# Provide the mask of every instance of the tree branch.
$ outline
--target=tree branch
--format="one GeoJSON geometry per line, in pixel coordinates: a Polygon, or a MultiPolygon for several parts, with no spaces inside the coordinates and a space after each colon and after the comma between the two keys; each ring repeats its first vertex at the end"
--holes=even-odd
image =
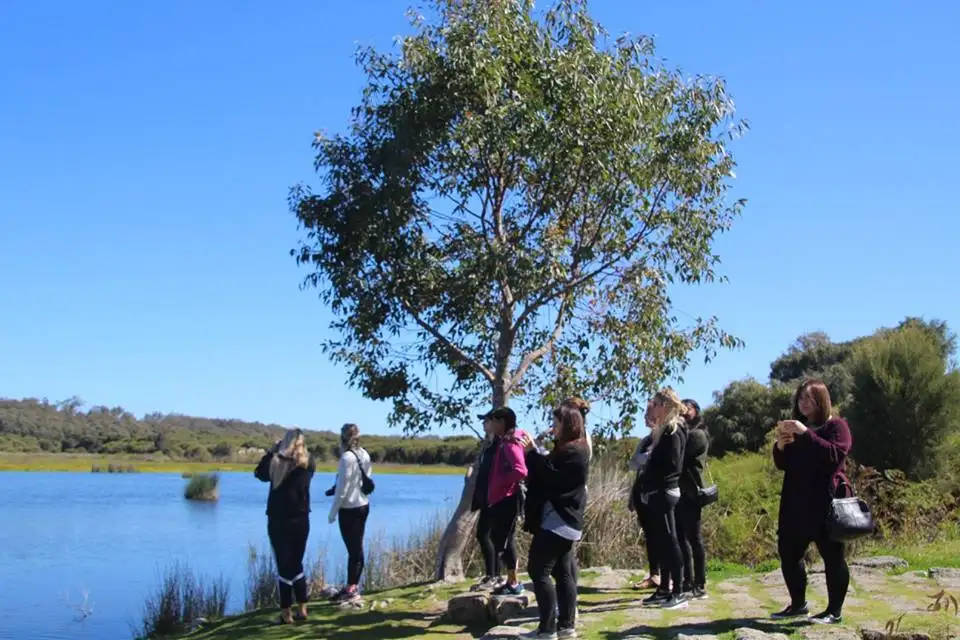
{"type": "Polygon", "coordinates": [[[423,320],[410,304],[405,299],[399,298],[400,304],[419,326],[450,349],[464,362],[476,368],[488,381],[493,382],[494,378],[493,372],[479,361],[471,356],[445,336],[435,327],[423,320]]]}
{"type": "Polygon", "coordinates": [[[511,386],[520,382],[526,371],[542,357],[548,353],[562,333],[565,317],[567,307],[570,301],[570,296],[564,298],[558,310],[554,328],[549,338],[538,348],[525,355],[511,377],[511,386]]]}

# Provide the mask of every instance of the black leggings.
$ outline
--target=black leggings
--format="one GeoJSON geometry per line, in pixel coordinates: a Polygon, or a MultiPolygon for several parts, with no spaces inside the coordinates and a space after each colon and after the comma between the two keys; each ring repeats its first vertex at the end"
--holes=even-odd
{"type": "Polygon", "coordinates": [[[366,523],[369,513],[369,504],[361,507],[349,508],[341,508],[338,514],[339,528],[348,553],[348,573],[347,582],[348,586],[354,586],[359,584],[364,565],[363,541],[366,523]]]}
{"type": "Polygon", "coordinates": [[[831,541],[825,534],[812,539],[807,536],[792,536],[781,533],[778,539],[778,549],[781,560],[781,569],[793,606],[800,606],[806,603],[807,578],[804,560],[804,556],[810,542],[814,542],[824,561],[828,596],[828,612],[837,616],[841,616],[843,606],[849,585],[849,571],[845,557],[844,543],[831,541]]]}
{"type": "Polygon", "coordinates": [[[694,587],[703,589],[706,583],[705,568],[705,551],[702,533],[702,508],[697,497],[683,497],[679,503],[676,510],[677,527],[680,534],[680,543],[683,560],[684,588],[694,587]]]}
{"type": "Polygon", "coordinates": [[[309,519],[305,516],[293,519],[268,519],[268,536],[274,552],[278,574],[278,583],[281,609],[291,608],[294,594],[298,603],[304,603],[308,601],[307,585],[303,566],[303,562],[309,530],[309,519]]]}
{"type": "Polygon", "coordinates": [[[683,567],[683,562],[675,516],[675,509],[679,497],[668,495],[664,490],[650,496],[648,507],[650,508],[650,526],[654,535],[656,554],[661,563],[661,572],[660,589],[665,592],[667,587],[672,582],[672,592],[678,595],[682,593],[683,567]]]}
{"type": "Polygon", "coordinates": [[[641,504],[638,497],[635,501],[635,508],[639,524],[644,536],[647,558],[649,566],[649,572],[652,577],[660,574],[661,564],[659,559],[655,541],[655,534],[652,529],[650,511],[650,506],[641,504]]]}
{"type": "Polygon", "coordinates": [[[477,527],[476,536],[484,562],[484,575],[490,577],[497,577],[500,573],[500,558],[495,548],[492,536],[492,518],[488,507],[484,507],[480,511],[477,527]]]}
{"type": "Polygon", "coordinates": [[[574,574],[575,561],[571,558],[573,551],[573,541],[565,539],[553,533],[541,529],[536,532],[531,543],[528,562],[528,570],[533,583],[539,614],[539,631],[544,632],[553,632],[558,629],[573,629],[574,620],[577,598],[577,584],[574,574]]]}
{"type": "Polygon", "coordinates": [[[517,519],[519,515],[519,496],[515,494],[500,501],[488,508],[491,525],[491,537],[495,554],[502,557],[502,566],[509,571],[516,571],[518,564],[515,542],[515,532],[517,519]]]}

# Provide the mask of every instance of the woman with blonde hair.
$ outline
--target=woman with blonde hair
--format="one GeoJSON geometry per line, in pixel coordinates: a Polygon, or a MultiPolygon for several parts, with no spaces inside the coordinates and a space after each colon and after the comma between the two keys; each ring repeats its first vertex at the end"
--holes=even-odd
{"type": "Polygon", "coordinates": [[[262,458],[255,469],[255,478],[271,484],[267,501],[268,534],[275,556],[278,575],[281,615],[278,622],[284,624],[307,619],[308,590],[303,567],[303,559],[309,534],[310,484],[315,471],[314,461],[307,450],[303,433],[299,428],[290,430],[262,458]],[[290,613],[294,596],[299,607],[295,617],[290,613]]]}
{"type": "Polygon", "coordinates": [[[336,602],[351,602],[359,599],[359,584],[364,567],[364,556],[363,541],[366,523],[369,515],[369,502],[368,493],[373,489],[365,485],[372,485],[370,478],[372,471],[371,459],[367,451],[360,446],[360,431],[357,424],[343,424],[341,431],[341,455],[339,463],[336,485],[333,491],[334,500],[329,515],[330,525],[339,519],[340,533],[348,552],[348,568],[347,585],[332,598],[336,602]]]}
{"type": "Polygon", "coordinates": [[[682,592],[683,574],[683,560],[675,517],[675,510],[681,495],[679,484],[682,471],[685,442],[684,420],[685,406],[677,394],[668,387],[658,392],[648,403],[645,419],[652,432],[653,445],[649,457],[641,473],[641,484],[644,490],[640,497],[642,502],[649,510],[650,527],[658,560],[661,564],[661,582],[654,594],[643,601],[645,605],[671,609],[685,608],[688,604],[682,592]]]}

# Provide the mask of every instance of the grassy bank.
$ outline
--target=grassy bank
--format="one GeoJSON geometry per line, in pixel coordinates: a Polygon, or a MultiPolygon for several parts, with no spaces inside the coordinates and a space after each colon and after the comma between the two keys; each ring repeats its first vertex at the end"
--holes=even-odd
{"type": "MultiPolygon", "coordinates": [[[[809,626],[771,621],[767,615],[781,607],[787,595],[776,568],[753,568],[731,564],[713,563],[707,582],[711,591],[711,600],[691,603],[689,610],[669,612],[639,606],[640,595],[630,589],[629,583],[640,574],[586,568],[582,571],[579,604],[581,615],[580,637],[590,640],[613,640],[636,637],[672,639],[679,633],[734,638],[733,630],[745,627],[767,632],[778,632],[800,640],[818,637],[809,626]]],[[[364,607],[344,609],[320,602],[311,605],[309,622],[279,627],[272,624],[277,609],[268,606],[213,622],[184,637],[194,640],[276,640],[318,638],[333,640],[379,640],[413,638],[463,640],[479,638],[491,624],[476,628],[455,624],[445,614],[448,598],[467,590],[467,585],[437,585],[423,583],[367,592],[364,607]]],[[[900,631],[924,632],[934,639],[953,637],[960,628],[960,619],[952,612],[928,611],[933,593],[945,588],[948,593],[959,595],[955,580],[942,585],[921,572],[931,566],[960,567],[960,540],[927,546],[896,549],[894,555],[907,559],[922,558],[928,562],[911,563],[908,571],[865,571],[854,568],[854,584],[845,608],[846,625],[835,638],[846,638],[861,626],[881,630],[887,622],[900,617],[900,631]]],[[[811,606],[822,606],[826,600],[821,573],[811,577],[811,606]]],[[[531,608],[509,622],[532,629],[535,609],[531,608]]]]}
{"type": "MultiPolygon", "coordinates": [[[[1,453],[0,458],[0,471],[80,472],[90,472],[95,466],[105,470],[111,464],[126,469],[130,467],[137,472],[182,473],[226,472],[235,471],[247,472],[253,470],[254,462],[196,462],[132,456],[106,456],[83,454],[27,454],[1,453]]],[[[376,474],[456,475],[464,473],[464,468],[445,465],[379,464],[373,466],[376,474]]],[[[318,472],[329,473],[336,473],[336,462],[318,464],[318,472]]]]}

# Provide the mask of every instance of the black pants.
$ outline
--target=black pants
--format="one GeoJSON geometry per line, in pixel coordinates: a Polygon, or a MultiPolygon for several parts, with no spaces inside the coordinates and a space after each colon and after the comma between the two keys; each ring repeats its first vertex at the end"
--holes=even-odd
{"type": "Polygon", "coordinates": [[[849,572],[843,543],[830,540],[825,534],[812,538],[808,536],[793,536],[781,533],[778,539],[778,549],[781,560],[781,570],[791,598],[791,605],[798,606],[806,603],[807,578],[804,560],[804,556],[810,542],[814,542],[824,561],[828,596],[827,612],[840,617],[849,585],[849,572]]]}
{"type": "Polygon", "coordinates": [[[515,543],[515,532],[517,520],[519,513],[519,495],[515,494],[500,501],[488,508],[491,524],[491,536],[495,554],[502,557],[502,564],[505,569],[512,571],[517,569],[518,562],[515,543]]]}
{"type": "Polygon", "coordinates": [[[480,510],[477,526],[476,536],[484,562],[484,576],[494,577],[500,575],[500,559],[494,545],[492,534],[492,517],[489,508],[485,507],[480,510]]]}
{"type": "Polygon", "coordinates": [[[683,560],[684,588],[694,587],[704,589],[706,580],[705,571],[705,551],[702,533],[702,509],[698,498],[689,498],[685,496],[679,502],[676,511],[677,527],[680,534],[680,543],[683,560]]]}
{"type": "Polygon", "coordinates": [[[683,562],[675,516],[675,509],[679,499],[662,491],[650,496],[649,506],[650,524],[654,539],[655,551],[661,564],[661,589],[665,590],[672,580],[672,592],[678,595],[682,593],[683,567],[683,562]]]}
{"type": "Polygon", "coordinates": [[[348,571],[347,584],[351,586],[358,585],[364,568],[364,562],[363,541],[366,523],[369,513],[369,504],[361,507],[339,509],[338,520],[340,532],[348,553],[348,562],[347,567],[348,571]]]}
{"type": "Polygon", "coordinates": [[[655,539],[651,523],[650,509],[648,505],[641,504],[638,497],[635,501],[635,508],[639,524],[644,536],[647,558],[649,566],[649,572],[651,576],[660,575],[661,565],[656,548],[655,539]]]}
{"type": "Polygon", "coordinates": [[[305,516],[293,519],[268,518],[268,536],[274,552],[278,574],[278,583],[281,608],[290,608],[295,594],[297,603],[304,603],[308,601],[307,585],[303,566],[303,562],[309,531],[309,518],[305,516]]]}
{"type": "Polygon", "coordinates": [[[577,584],[573,572],[576,563],[571,559],[574,543],[555,534],[541,529],[536,532],[531,543],[528,562],[528,571],[532,579],[540,617],[539,628],[540,632],[553,632],[559,629],[573,628],[577,597],[577,584]]]}

